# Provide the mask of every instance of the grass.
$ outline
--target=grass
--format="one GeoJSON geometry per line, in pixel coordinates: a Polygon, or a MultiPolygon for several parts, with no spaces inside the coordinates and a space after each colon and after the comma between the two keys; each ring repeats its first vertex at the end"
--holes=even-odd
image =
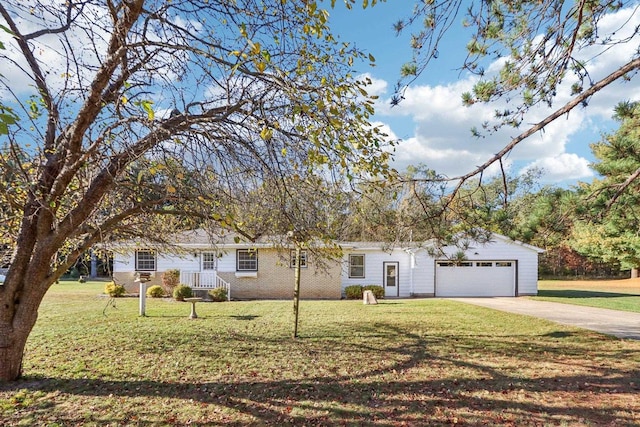
{"type": "Polygon", "coordinates": [[[640,279],[620,279],[614,280],[568,281],[548,280],[540,281],[538,297],[531,297],[538,300],[551,301],[586,306],[634,312],[640,312],[640,279]]]}
{"type": "Polygon", "coordinates": [[[190,304],[165,300],[147,299],[147,317],[138,317],[138,301],[134,298],[117,299],[113,307],[107,298],[99,297],[103,283],[76,284],[62,283],[53,287],[42,304],[39,319],[27,345],[23,381],[0,385],[0,425],[50,426],[299,425],[637,425],[640,421],[640,380],[637,369],[640,362],[640,342],[611,338],[596,333],[447,300],[383,300],[377,306],[364,306],[360,301],[302,301],[299,339],[291,339],[293,314],[291,301],[198,303],[198,319],[189,320],[190,304]]]}

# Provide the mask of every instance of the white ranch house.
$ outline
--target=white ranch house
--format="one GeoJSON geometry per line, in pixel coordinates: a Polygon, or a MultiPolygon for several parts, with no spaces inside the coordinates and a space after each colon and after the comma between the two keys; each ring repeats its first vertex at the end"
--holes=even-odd
{"type": "MultiPolygon", "coordinates": [[[[494,233],[489,243],[479,243],[466,250],[464,260],[456,262],[451,260],[460,249],[456,247],[445,247],[443,256],[433,258],[425,248],[415,244],[386,249],[384,243],[368,242],[345,242],[340,244],[344,254],[342,260],[330,263],[329,267],[322,270],[316,269],[313,257],[302,251],[301,299],[338,299],[343,296],[345,287],[352,285],[379,285],[384,287],[386,297],[483,297],[537,295],[538,256],[543,250],[494,233]]],[[[277,249],[270,243],[236,243],[229,238],[215,246],[211,245],[207,236],[199,231],[179,234],[175,245],[182,249],[173,253],[160,253],[134,242],[121,244],[114,252],[113,280],[124,285],[131,292],[138,292],[138,283],[134,280],[141,274],[150,276],[150,285],[161,283],[162,272],[171,269],[180,269],[181,282],[195,289],[227,288],[231,299],[287,299],[293,296],[294,269],[293,251],[277,249]]]]}

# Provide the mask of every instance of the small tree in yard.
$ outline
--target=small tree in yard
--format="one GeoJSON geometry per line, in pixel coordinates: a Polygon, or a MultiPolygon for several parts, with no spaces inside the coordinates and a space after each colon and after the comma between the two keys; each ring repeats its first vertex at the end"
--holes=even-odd
{"type": "Polygon", "coordinates": [[[172,269],[164,272],[162,276],[162,282],[165,293],[171,296],[175,287],[179,285],[180,281],[180,270],[176,269],[172,269]]]}
{"type": "MultiPolygon", "coordinates": [[[[366,95],[366,82],[354,79],[349,68],[363,53],[337,42],[327,30],[327,12],[318,8],[315,2],[268,0],[260,2],[249,1],[71,0],[64,2],[5,0],[0,2],[0,91],[3,100],[0,106],[0,246],[11,261],[0,295],[0,381],[20,378],[24,346],[37,318],[38,308],[47,290],[81,255],[99,241],[106,249],[113,240],[141,238],[156,246],[168,243],[168,236],[178,228],[215,224],[253,239],[255,223],[238,220],[234,206],[241,197],[263,190],[265,183],[277,181],[283,207],[294,197],[305,197],[306,192],[290,192],[284,184],[319,174],[329,180],[342,175],[354,183],[362,173],[370,177],[388,172],[388,152],[382,143],[383,135],[369,124],[373,101],[366,95]]],[[[271,200],[258,197],[255,211],[271,200]]]]}

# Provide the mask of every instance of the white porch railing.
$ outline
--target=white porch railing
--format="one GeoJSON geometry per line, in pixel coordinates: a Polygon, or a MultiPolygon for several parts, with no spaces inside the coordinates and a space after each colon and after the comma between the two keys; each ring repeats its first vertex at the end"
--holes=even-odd
{"type": "Polygon", "coordinates": [[[230,302],[231,299],[230,284],[217,275],[215,271],[198,272],[194,271],[180,271],[180,283],[190,286],[193,290],[203,289],[208,290],[218,288],[225,288],[227,292],[227,298],[230,302]]]}

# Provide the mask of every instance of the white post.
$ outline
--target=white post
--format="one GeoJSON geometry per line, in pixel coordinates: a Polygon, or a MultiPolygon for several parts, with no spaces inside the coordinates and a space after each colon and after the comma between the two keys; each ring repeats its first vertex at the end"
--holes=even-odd
{"type": "Polygon", "coordinates": [[[146,312],[146,283],[142,281],[139,281],[139,315],[145,317],[143,316],[146,316],[145,310],[146,312]]]}

